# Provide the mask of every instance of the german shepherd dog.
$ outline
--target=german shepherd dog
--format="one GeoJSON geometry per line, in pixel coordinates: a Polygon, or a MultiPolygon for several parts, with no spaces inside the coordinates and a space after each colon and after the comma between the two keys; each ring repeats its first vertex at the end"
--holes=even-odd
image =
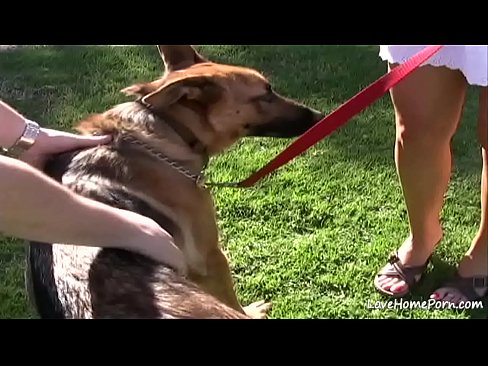
{"type": "Polygon", "coordinates": [[[163,45],[158,48],[166,69],[163,76],[151,82],[135,84],[122,91],[133,99],[81,121],[76,128],[81,134],[111,134],[114,140],[107,145],[67,153],[54,157],[47,166],[46,173],[79,194],[122,209],[131,210],[152,218],[170,233],[183,253],[189,269],[187,276],[182,276],[168,266],[153,261],[141,255],[123,250],[28,242],[26,282],[30,297],[39,317],[52,319],[125,318],[166,319],[177,318],[264,318],[271,305],[261,300],[243,308],[235,295],[229,264],[219,245],[219,236],[212,196],[198,179],[208,159],[223,152],[245,136],[287,138],[301,135],[323,117],[321,113],[277,94],[263,75],[253,69],[210,62],[189,45],[163,45]]]}

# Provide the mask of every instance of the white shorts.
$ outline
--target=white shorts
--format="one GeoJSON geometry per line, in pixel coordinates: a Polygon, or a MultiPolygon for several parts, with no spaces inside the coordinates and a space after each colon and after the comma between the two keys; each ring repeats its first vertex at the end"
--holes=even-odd
{"type": "MultiPolygon", "coordinates": [[[[488,46],[480,46],[450,45],[444,47],[424,64],[436,66],[445,66],[454,70],[460,70],[466,78],[469,84],[479,86],[488,86],[488,46]]],[[[420,51],[427,46],[417,46],[397,45],[393,46],[385,45],[380,45],[380,50],[379,55],[382,60],[392,63],[402,63],[420,51]]]]}

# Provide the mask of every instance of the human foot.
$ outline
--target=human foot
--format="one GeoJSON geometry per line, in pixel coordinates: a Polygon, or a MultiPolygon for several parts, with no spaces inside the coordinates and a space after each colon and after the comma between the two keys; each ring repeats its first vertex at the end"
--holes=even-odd
{"type": "Polygon", "coordinates": [[[392,254],[387,265],[380,270],[375,279],[374,284],[377,290],[392,297],[402,297],[409,293],[414,285],[418,283],[426,269],[433,252],[442,237],[442,232],[440,229],[437,233],[431,236],[432,239],[426,240],[423,244],[411,237],[406,240],[396,253],[392,254]]]}
{"type": "Polygon", "coordinates": [[[456,276],[434,292],[431,296],[433,300],[448,302],[456,305],[462,302],[478,300],[488,296],[488,248],[478,247],[482,250],[476,250],[467,253],[459,265],[456,276]]]}
{"type": "Polygon", "coordinates": [[[465,302],[481,300],[488,297],[488,276],[461,277],[458,273],[456,276],[445,284],[431,295],[431,299],[441,302],[446,302],[455,305],[465,302]]]}

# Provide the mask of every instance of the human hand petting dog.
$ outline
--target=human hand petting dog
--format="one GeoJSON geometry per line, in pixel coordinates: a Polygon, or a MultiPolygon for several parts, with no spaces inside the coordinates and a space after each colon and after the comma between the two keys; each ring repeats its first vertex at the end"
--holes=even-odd
{"type": "Polygon", "coordinates": [[[27,119],[5,103],[0,101],[0,146],[12,154],[11,158],[0,156],[0,232],[18,238],[46,243],[68,243],[72,245],[91,246],[110,248],[120,248],[134,251],[171,266],[181,274],[186,274],[187,270],[183,254],[175,245],[171,236],[151,219],[130,211],[118,209],[76,194],[41,172],[51,155],[77,149],[92,147],[110,142],[111,136],[83,136],[45,128],[39,128],[38,124],[27,119]]]}
{"type": "Polygon", "coordinates": [[[78,135],[66,132],[51,129],[41,128],[39,132],[39,136],[34,144],[30,149],[19,156],[19,159],[38,169],[42,169],[48,159],[51,155],[61,153],[72,150],[93,147],[110,142],[111,140],[111,136],[88,136],[78,135]]]}
{"type": "Polygon", "coordinates": [[[137,236],[128,240],[126,245],[132,246],[131,250],[147,256],[159,262],[168,264],[181,275],[186,276],[188,273],[188,268],[183,253],[175,244],[171,235],[160,227],[156,222],[151,219],[133,212],[124,210],[120,210],[125,219],[133,223],[136,228],[135,232],[137,236]],[[137,232],[141,233],[140,237],[137,232]]]}
{"type": "MultiPolygon", "coordinates": [[[[124,210],[118,210],[121,216],[121,220],[133,223],[133,228],[130,232],[134,237],[127,237],[127,242],[122,246],[147,256],[159,262],[168,264],[174,268],[182,275],[186,275],[187,269],[183,255],[174,243],[172,237],[155,222],[151,219],[130,211],[124,210]]],[[[19,159],[40,170],[44,168],[46,162],[51,155],[77,149],[93,147],[110,142],[112,136],[83,136],[51,129],[40,129],[40,133],[36,142],[33,146],[19,157],[19,159]]]]}
{"type": "Polygon", "coordinates": [[[0,146],[8,151],[16,153],[14,157],[25,162],[38,169],[42,169],[47,160],[51,155],[79,148],[85,148],[107,143],[111,140],[111,136],[83,136],[56,130],[44,128],[40,128],[36,122],[28,120],[14,109],[4,102],[0,101],[0,121],[1,125],[0,134],[0,146]]]}

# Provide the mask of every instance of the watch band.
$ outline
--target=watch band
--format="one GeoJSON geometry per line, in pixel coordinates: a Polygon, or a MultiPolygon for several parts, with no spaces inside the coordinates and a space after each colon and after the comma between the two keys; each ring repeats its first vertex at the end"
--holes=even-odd
{"type": "Polygon", "coordinates": [[[26,124],[22,135],[16,142],[13,146],[9,148],[4,150],[7,155],[14,158],[17,158],[23,153],[32,147],[36,141],[40,131],[39,125],[35,122],[25,119],[26,124]]]}

